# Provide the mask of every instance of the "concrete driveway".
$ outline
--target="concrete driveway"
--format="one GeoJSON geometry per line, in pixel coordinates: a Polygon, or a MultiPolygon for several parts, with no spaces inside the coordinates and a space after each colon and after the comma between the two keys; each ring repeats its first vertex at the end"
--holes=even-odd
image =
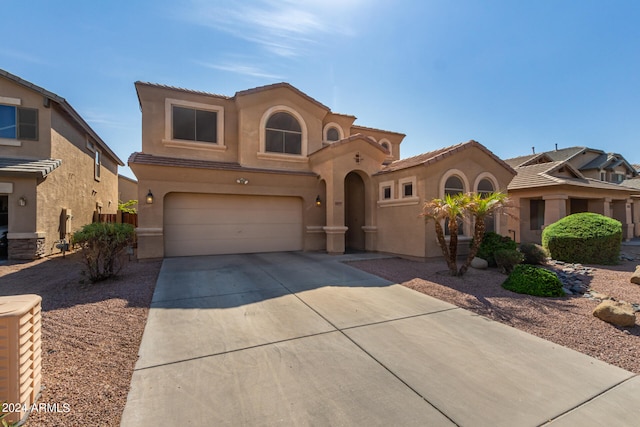
{"type": "Polygon", "coordinates": [[[271,253],[165,259],[160,273],[121,425],[129,427],[166,425],[195,426],[241,425],[520,426],[563,426],[638,425],[640,418],[640,379],[632,373],[363,272],[339,262],[351,258],[372,258],[376,254],[333,256],[311,253],[271,253]]]}

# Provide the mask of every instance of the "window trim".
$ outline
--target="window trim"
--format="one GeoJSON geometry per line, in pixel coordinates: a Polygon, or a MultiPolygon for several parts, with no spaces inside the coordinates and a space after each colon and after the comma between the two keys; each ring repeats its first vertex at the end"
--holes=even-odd
{"type": "MultiPolygon", "coordinates": [[[[497,180],[494,175],[489,172],[483,172],[476,177],[473,188],[476,193],[480,194],[479,185],[482,181],[486,179],[492,184],[493,188],[493,192],[499,191],[498,189],[497,180]]],[[[495,214],[491,217],[493,220],[493,228],[495,232],[500,233],[500,226],[499,215],[495,214]]]]}
{"type": "Polygon", "coordinates": [[[228,149],[225,144],[224,119],[224,106],[182,100],[171,98],[165,98],[165,129],[164,138],[162,142],[165,147],[214,151],[224,151],[228,149]],[[191,141],[187,140],[173,139],[173,106],[213,112],[217,114],[216,121],[217,129],[216,142],[191,141]]]}
{"type": "Polygon", "coordinates": [[[100,149],[96,148],[94,152],[93,160],[94,170],[94,178],[97,182],[101,180],[101,174],[102,156],[102,152],[100,149]]]}
{"type": "Polygon", "coordinates": [[[40,119],[39,114],[40,112],[38,108],[28,107],[22,106],[22,100],[18,98],[4,97],[0,97],[0,105],[13,108],[15,113],[15,138],[6,138],[0,137],[0,146],[21,146],[23,141],[39,141],[40,132],[40,119]],[[21,110],[28,110],[35,111],[35,138],[30,138],[20,135],[20,128],[19,111],[21,110]]]}
{"type": "Polygon", "coordinates": [[[385,202],[387,201],[394,200],[395,198],[395,186],[395,182],[393,181],[385,181],[379,183],[379,201],[385,202]],[[385,198],[385,189],[386,189],[389,188],[390,190],[390,196],[389,198],[385,198]]]}
{"type": "Polygon", "coordinates": [[[404,178],[399,180],[399,183],[400,197],[398,198],[405,199],[417,197],[417,190],[416,186],[417,180],[415,176],[410,177],[404,178]],[[407,184],[411,184],[412,188],[412,194],[408,196],[406,195],[405,194],[405,187],[407,184]]]}
{"type": "Polygon", "coordinates": [[[266,110],[261,117],[259,129],[259,147],[258,158],[269,160],[279,160],[303,162],[307,162],[308,144],[308,132],[307,125],[301,114],[292,108],[285,105],[277,105],[266,110]],[[296,154],[273,152],[266,151],[266,124],[271,116],[280,112],[284,112],[292,115],[299,123],[301,130],[301,154],[296,154]]]}
{"type": "Polygon", "coordinates": [[[344,131],[340,125],[334,122],[330,122],[325,125],[323,129],[323,142],[330,144],[338,141],[332,141],[328,140],[327,134],[330,129],[332,128],[336,128],[338,132],[339,136],[338,142],[339,141],[345,138],[344,131]]]}

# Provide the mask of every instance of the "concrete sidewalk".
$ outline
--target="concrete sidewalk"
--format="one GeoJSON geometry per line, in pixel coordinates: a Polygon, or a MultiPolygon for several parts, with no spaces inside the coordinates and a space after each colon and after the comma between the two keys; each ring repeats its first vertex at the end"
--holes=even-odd
{"type": "Polygon", "coordinates": [[[333,257],[314,253],[272,253],[165,259],[156,288],[121,425],[128,427],[167,425],[291,425],[542,426],[638,425],[640,421],[640,378],[634,374],[358,270],[339,262],[352,257],[377,257],[372,254],[333,257]]]}

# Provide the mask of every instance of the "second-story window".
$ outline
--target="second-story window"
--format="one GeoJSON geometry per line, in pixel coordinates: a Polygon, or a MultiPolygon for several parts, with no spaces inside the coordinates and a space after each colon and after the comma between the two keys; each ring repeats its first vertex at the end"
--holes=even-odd
{"type": "Polygon", "coordinates": [[[217,112],[184,107],[174,105],[172,108],[173,139],[203,142],[217,143],[217,112]]]}
{"type": "Polygon", "coordinates": [[[13,139],[34,140],[38,139],[38,109],[25,108],[8,105],[0,105],[0,138],[13,139]]]}
{"type": "Polygon", "coordinates": [[[290,154],[300,155],[302,151],[302,130],[300,125],[296,118],[285,112],[278,112],[269,117],[265,127],[265,151],[268,152],[290,154]]]}

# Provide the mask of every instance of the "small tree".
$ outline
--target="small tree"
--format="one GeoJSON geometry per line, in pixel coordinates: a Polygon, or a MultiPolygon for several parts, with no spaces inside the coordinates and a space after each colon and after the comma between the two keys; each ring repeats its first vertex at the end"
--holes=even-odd
{"type": "Polygon", "coordinates": [[[434,221],[437,238],[451,275],[458,275],[457,264],[458,230],[458,221],[463,215],[469,202],[469,197],[461,193],[453,195],[446,194],[444,199],[437,198],[425,203],[422,215],[429,220],[434,221]],[[450,237],[448,246],[445,237],[444,230],[441,223],[443,220],[448,222],[448,225],[450,237]]]}
{"type": "Polygon", "coordinates": [[[137,206],[138,201],[136,200],[130,200],[126,202],[119,201],[118,204],[118,210],[122,211],[123,212],[131,214],[136,214],[137,210],[135,206],[137,206]]]}
{"type": "Polygon", "coordinates": [[[468,201],[465,208],[466,214],[472,218],[474,225],[474,233],[471,247],[468,256],[464,263],[460,268],[459,275],[464,275],[468,269],[479,248],[486,229],[486,219],[502,208],[508,206],[509,200],[506,194],[498,192],[483,194],[476,193],[468,195],[468,201]]]}
{"type": "Polygon", "coordinates": [[[81,230],[73,234],[73,244],[81,247],[83,257],[88,270],[89,279],[93,283],[109,278],[117,274],[121,269],[126,261],[124,254],[124,250],[133,243],[134,235],[134,229],[131,224],[109,223],[94,223],[83,226],[81,230]]]}
{"type": "Polygon", "coordinates": [[[477,193],[448,195],[443,199],[436,198],[424,204],[422,215],[429,219],[434,220],[437,238],[451,275],[464,275],[478,251],[479,246],[485,231],[485,219],[508,204],[508,199],[505,194],[497,192],[482,195],[477,193]],[[467,258],[459,271],[457,265],[458,230],[458,220],[465,217],[473,221],[474,225],[473,243],[467,258]],[[448,221],[450,236],[448,246],[446,240],[441,221],[448,221]]]}

